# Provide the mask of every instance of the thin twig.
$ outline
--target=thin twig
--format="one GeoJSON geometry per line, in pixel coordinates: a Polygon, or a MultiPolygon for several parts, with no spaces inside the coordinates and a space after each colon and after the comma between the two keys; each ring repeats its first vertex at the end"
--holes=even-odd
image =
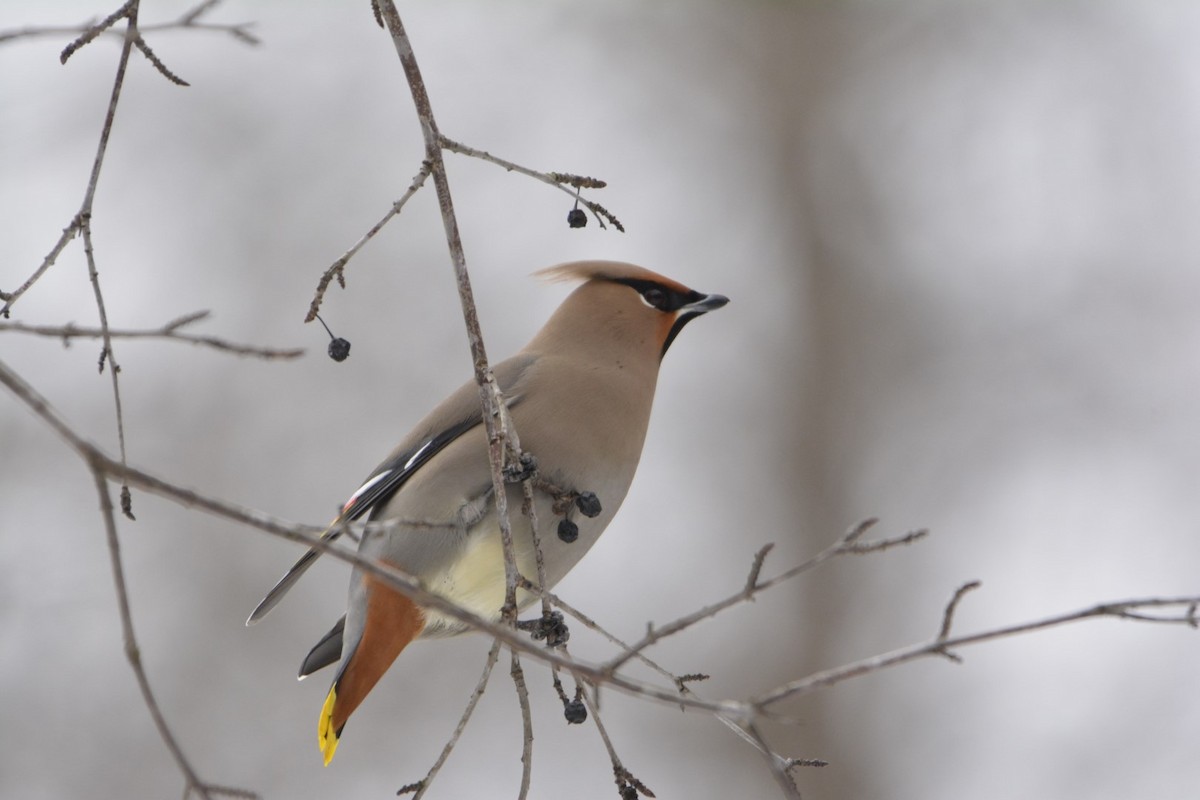
{"type": "Polygon", "coordinates": [[[591,211],[601,228],[606,228],[605,219],[621,232],[625,231],[623,224],[612,214],[599,204],[584,198],[580,195],[580,188],[602,189],[607,185],[605,181],[590,177],[558,172],[541,172],[495,156],[486,151],[479,150],[441,135],[439,139],[441,147],[452,152],[494,164],[501,167],[507,171],[514,172],[533,178],[556,188],[582,203],[591,211]]]}
{"type": "MultiPolygon", "coordinates": [[[[522,480],[523,501],[522,510],[524,515],[529,519],[532,544],[535,557],[535,566],[538,586],[543,586],[547,584],[545,568],[545,561],[540,539],[539,525],[534,494],[534,481],[530,479],[522,480]]],[[[552,613],[550,599],[542,593],[541,600],[542,619],[548,619],[552,613]]],[[[522,583],[528,583],[522,579],[522,583]]]]}
{"type": "MultiPolygon", "coordinates": [[[[233,343],[214,337],[182,332],[180,328],[206,318],[210,312],[201,311],[173,320],[158,328],[131,330],[108,330],[109,339],[164,339],[208,347],[237,355],[252,356],[265,359],[290,359],[299,357],[305,353],[303,348],[283,349],[266,348],[233,343]]],[[[82,327],[71,324],[63,326],[31,325],[18,322],[0,322],[0,333],[6,332],[21,333],[63,339],[65,343],[74,338],[101,338],[105,335],[103,329],[82,327]]]]}
{"type": "Polygon", "coordinates": [[[527,686],[517,650],[510,648],[511,660],[510,672],[516,692],[520,709],[523,729],[522,761],[522,777],[518,796],[518,800],[526,800],[531,783],[533,732],[531,711],[527,686]]]}
{"type": "Polygon", "coordinates": [[[485,662],[483,671],[463,713],[455,729],[434,764],[421,780],[397,790],[397,795],[415,792],[413,800],[420,800],[425,794],[458,742],[487,686],[492,671],[498,660],[501,644],[500,639],[494,639],[485,662]]]}
{"type": "Polygon", "coordinates": [[[767,764],[769,769],[783,793],[785,797],[795,800],[801,800],[801,795],[790,770],[797,763],[781,757],[772,750],[754,723],[750,723],[742,729],[745,733],[747,738],[763,757],[767,764]]]}
{"type": "Polygon", "coordinates": [[[825,767],[830,762],[820,759],[809,759],[787,758],[773,751],[759,730],[755,726],[752,734],[749,724],[745,727],[738,723],[721,715],[717,714],[715,718],[766,758],[773,762],[772,768],[779,768],[783,770],[790,776],[791,771],[799,767],[825,767]]]}
{"type": "Polygon", "coordinates": [[[756,589],[764,562],[768,554],[774,547],[774,543],[769,543],[764,546],[755,554],[749,574],[743,591],[751,596],[756,589]]]}
{"type": "MultiPolygon", "coordinates": [[[[117,23],[120,19],[129,17],[136,11],[139,0],[128,0],[124,5],[104,19],[86,29],[72,42],[66,46],[60,55],[60,62],[64,64],[78,50],[95,39],[101,34],[117,23]]],[[[128,42],[129,38],[128,30],[124,36],[128,42]]]]}
{"type": "Polygon", "coordinates": [[[34,285],[37,281],[55,262],[65,247],[80,231],[82,222],[81,217],[77,214],[63,231],[58,240],[39,266],[25,282],[13,292],[7,293],[0,293],[0,298],[6,302],[0,309],[0,317],[9,318],[12,305],[28,290],[34,285]]]}
{"type": "MultiPolygon", "coordinates": [[[[199,18],[219,4],[220,0],[205,0],[174,21],[140,26],[140,30],[145,33],[185,30],[196,30],[227,33],[242,42],[253,46],[261,43],[259,39],[249,32],[254,23],[227,24],[202,22],[199,18]]],[[[73,26],[32,26],[0,32],[0,44],[24,38],[30,38],[69,35],[77,35],[91,31],[97,25],[91,22],[73,26]]],[[[93,39],[100,35],[122,35],[110,30],[101,30],[92,36],[93,39]]],[[[120,18],[119,12],[113,21],[120,18]]]]}
{"type": "Polygon", "coordinates": [[[186,782],[185,795],[194,792],[206,800],[211,800],[213,795],[225,795],[257,799],[257,794],[246,790],[209,785],[201,780],[180,747],[163,715],[152,690],[141,659],[140,651],[134,631],[122,561],[113,504],[109,491],[103,463],[92,463],[91,469],[98,494],[101,514],[105,530],[123,635],[124,652],[134,674],[145,704],[160,735],[184,776],[186,782]]]}
{"type": "MultiPolygon", "coordinates": [[[[587,628],[594,631],[624,651],[630,650],[631,646],[599,624],[593,619],[552,592],[542,590],[528,581],[523,581],[522,588],[537,594],[576,619],[587,628]]],[[[648,657],[642,652],[637,652],[634,657],[639,661],[676,685],[681,694],[690,692],[684,679],[696,676],[677,676],[648,657]]]]}
{"type": "Polygon", "coordinates": [[[1141,612],[1147,609],[1183,609],[1177,616],[1154,615],[1153,622],[1195,626],[1195,612],[1192,606],[1200,601],[1196,596],[1165,598],[1142,598],[1098,604],[1082,609],[1039,620],[990,629],[977,633],[941,639],[894,650],[810,675],[804,678],[784,684],[752,700],[756,708],[763,708],[788,698],[805,694],[868,673],[933,655],[943,655],[945,650],[1009,637],[1094,618],[1108,617],[1144,621],[1141,612]]]}
{"type": "MultiPolygon", "coordinates": [[[[954,615],[961,600],[967,593],[980,587],[982,582],[976,580],[962,584],[955,592],[945,608],[942,623],[936,641],[945,642],[949,637],[953,622],[954,615]]],[[[943,655],[953,661],[961,663],[962,658],[947,648],[942,651],[943,655]]]]}
{"type": "Polygon", "coordinates": [[[731,607],[751,600],[758,594],[813,569],[826,561],[843,555],[876,552],[895,546],[915,542],[927,535],[925,531],[915,531],[878,541],[864,543],[859,541],[862,535],[877,522],[873,519],[868,519],[853,526],[835,542],[810,559],[770,579],[760,580],[759,576],[765,559],[771,548],[767,546],[757,552],[743,588],[723,599],[662,626],[650,626],[643,638],[605,665],[605,669],[611,674],[643,650],[667,637],[678,633],[731,607]]]}
{"type": "Polygon", "coordinates": [[[162,62],[145,41],[143,37],[139,34],[134,43],[137,48],[157,70],[161,74],[171,82],[177,85],[184,86],[190,86],[190,84],[172,71],[162,62]]]}
{"type": "MultiPolygon", "coordinates": [[[[790,771],[797,766],[826,766],[827,762],[815,759],[788,759],[772,751],[758,732],[753,735],[740,725],[724,715],[718,713],[713,716],[741,738],[759,751],[771,764],[772,770],[783,769],[786,776],[790,781],[790,771]]],[[[551,592],[541,592],[542,596],[550,599],[555,605],[574,617],[586,627],[598,633],[627,653],[632,647],[605,629],[589,617],[571,606],[551,592]]],[[[707,680],[710,676],[698,673],[675,675],[647,657],[643,652],[638,652],[635,658],[674,683],[680,693],[699,697],[687,684],[693,682],[707,680]]],[[[753,562],[759,567],[772,546],[768,545],[761,549],[753,562]]],[[[687,708],[681,704],[681,710],[687,708]]]]}
{"type": "MultiPolygon", "coordinates": [[[[126,18],[126,30],[115,78],[85,196],[78,215],[89,276],[96,302],[103,342],[99,365],[102,372],[107,357],[112,382],[121,464],[127,464],[125,432],[119,382],[120,367],[114,353],[98,271],[95,262],[90,223],[95,195],[129,60],[134,43],[138,37],[137,28],[138,0],[131,0],[118,12],[126,18]]],[[[129,519],[133,518],[129,487],[123,484],[121,492],[122,511],[129,519]]],[[[76,42],[81,46],[99,34],[85,35],[76,42]]],[[[74,51],[69,48],[62,55],[64,61],[74,51]]],[[[111,17],[102,24],[106,27],[116,20],[111,17]]]]}
{"type": "Polygon", "coordinates": [[[954,614],[958,605],[964,596],[970,591],[980,588],[982,584],[979,580],[974,580],[961,585],[955,592],[945,609],[942,624],[937,637],[938,641],[945,641],[949,636],[951,630],[954,614]]]}
{"type": "Polygon", "coordinates": [[[305,318],[306,324],[316,318],[330,282],[336,277],[340,287],[346,289],[344,270],[350,259],[394,217],[399,213],[410,198],[422,187],[430,172],[430,162],[426,160],[406,191],[392,206],[382,219],[374,225],[348,250],[325,271],[319,281],[315,294],[305,318]]]}
{"type": "Polygon", "coordinates": [[[615,782],[622,800],[636,800],[638,793],[654,799],[655,794],[630,772],[622,763],[601,718],[598,702],[586,692],[582,692],[581,696],[587,708],[591,719],[596,727],[607,752],[611,763],[615,782]]]}

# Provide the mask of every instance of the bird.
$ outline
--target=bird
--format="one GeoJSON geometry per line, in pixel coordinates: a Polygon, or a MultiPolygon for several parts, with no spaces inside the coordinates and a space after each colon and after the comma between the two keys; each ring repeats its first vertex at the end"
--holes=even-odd
{"type": "MultiPolygon", "coordinates": [[[[534,502],[547,591],[582,558],[609,524],[629,490],[643,450],[661,360],[687,322],[729,303],[724,295],[702,293],[645,268],[624,262],[595,260],[564,263],[535,273],[544,280],[579,283],[525,348],[492,368],[523,449],[537,463],[534,502]],[[546,532],[557,517],[557,536],[546,532]]],[[[390,524],[367,527],[359,542],[359,555],[394,566],[414,577],[421,586],[488,620],[499,620],[507,585],[478,385],[472,379],[428,413],[348,499],[322,538],[329,542],[343,534],[348,522],[363,519],[390,524]]],[[[356,567],[352,573],[346,614],[311,650],[300,667],[300,679],[330,664],[339,664],[319,717],[318,744],[326,766],[331,762],[347,721],[404,648],[415,639],[456,635],[470,627],[437,609],[421,607],[382,580],[356,567]]],[[[527,579],[537,575],[530,521],[520,513],[523,489],[514,484],[506,488],[517,567],[527,579]]],[[[259,603],[245,624],[252,625],[268,613],[321,554],[316,547],[309,549],[259,603]]],[[[521,609],[538,599],[535,592],[521,590],[516,598],[521,609]]]]}

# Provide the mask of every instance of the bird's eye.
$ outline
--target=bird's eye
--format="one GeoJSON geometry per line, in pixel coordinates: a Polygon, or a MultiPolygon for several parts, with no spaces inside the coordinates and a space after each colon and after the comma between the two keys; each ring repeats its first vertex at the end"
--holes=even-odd
{"type": "Polygon", "coordinates": [[[651,287],[642,292],[642,296],[645,302],[652,307],[661,310],[665,305],[667,298],[666,294],[662,289],[655,287],[651,287]]]}

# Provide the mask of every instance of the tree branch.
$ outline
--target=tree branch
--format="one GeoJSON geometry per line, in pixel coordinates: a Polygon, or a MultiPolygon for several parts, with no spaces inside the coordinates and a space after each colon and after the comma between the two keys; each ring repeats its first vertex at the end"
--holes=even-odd
{"type": "Polygon", "coordinates": [[[667,637],[681,632],[736,605],[750,601],[759,593],[811,570],[829,560],[843,555],[872,553],[918,541],[927,535],[927,531],[920,530],[873,542],[860,542],[861,536],[877,523],[877,519],[867,519],[850,528],[842,537],[812,558],[768,580],[760,581],[759,577],[765,560],[773,545],[764,546],[755,555],[746,581],[742,589],[723,599],[659,627],[649,626],[644,637],[607,663],[604,668],[610,675],[643,650],[667,637]]]}
{"type": "Polygon", "coordinates": [[[973,634],[943,638],[939,636],[932,641],[895,650],[820,672],[782,685],[752,700],[756,708],[765,708],[788,698],[805,694],[856,677],[929,656],[945,655],[946,650],[1029,633],[1074,622],[1103,617],[1186,625],[1194,628],[1198,625],[1196,610],[1200,602],[1200,595],[1165,598],[1143,598],[1097,604],[1086,608],[1039,620],[990,629],[973,634]],[[1178,609],[1177,613],[1169,615],[1140,613],[1148,609],[1178,609]]]}
{"type": "Polygon", "coordinates": [[[505,556],[506,596],[503,612],[504,620],[512,625],[516,619],[515,595],[518,578],[503,472],[505,463],[507,430],[503,424],[503,398],[491,372],[481,331],[460,235],[430,99],[411,45],[393,0],[375,0],[374,7],[390,34],[409,86],[425,142],[426,158],[434,184],[456,281],[474,367],[474,376],[479,388],[485,428],[488,440],[492,482],[498,522],[505,556]]]}
{"type": "Polygon", "coordinates": [[[522,741],[522,777],[517,800],[526,800],[531,785],[533,732],[531,711],[527,686],[517,650],[510,648],[511,662],[510,673],[516,692],[521,715],[523,732],[522,741]]]}
{"type": "Polygon", "coordinates": [[[348,250],[325,271],[319,281],[315,294],[305,318],[306,324],[316,318],[330,282],[336,277],[340,287],[346,289],[344,270],[350,259],[394,217],[398,215],[409,199],[422,187],[430,172],[430,161],[424,161],[421,168],[415,176],[406,192],[392,206],[382,219],[374,225],[348,250]]]}
{"type": "MultiPolygon", "coordinates": [[[[218,5],[221,0],[204,0],[174,21],[141,26],[143,32],[166,32],[184,30],[191,30],[227,33],[243,43],[254,46],[262,42],[249,31],[254,23],[239,23],[235,24],[202,22],[200,18],[218,5]]],[[[26,38],[35,38],[68,35],[77,35],[90,32],[97,27],[97,23],[89,22],[74,26],[32,26],[0,32],[0,44],[26,38]]],[[[93,34],[89,41],[101,35],[121,35],[109,30],[107,26],[93,34]]],[[[113,22],[120,18],[119,12],[113,22]]]]}
{"type": "MultiPolygon", "coordinates": [[[[1198,627],[1197,610],[1200,605],[1200,596],[1137,599],[1098,604],[1081,610],[1041,620],[1017,624],[958,637],[938,637],[929,642],[879,655],[792,681],[748,701],[732,700],[712,701],[632,679],[611,671],[611,663],[593,665],[577,661],[559,650],[537,646],[506,624],[493,623],[460,608],[443,597],[423,589],[409,576],[381,562],[376,562],[320,539],[321,527],[290,524],[258,511],[242,508],[180,487],[112,459],[74,432],[37,392],[0,361],[0,381],[63,438],[96,473],[117,477],[143,490],[286,539],[317,548],[386,582],[419,604],[432,608],[490,635],[511,648],[558,667],[596,686],[609,686],[624,692],[670,704],[710,712],[732,727],[744,730],[761,718],[780,718],[770,707],[787,698],[927,656],[941,655],[946,650],[1103,616],[1198,627]]],[[[859,525],[816,557],[774,578],[756,583],[756,592],[829,557],[829,552],[876,552],[907,537],[858,544],[857,539],[868,526],[859,525]]],[[[783,760],[791,766],[819,763],[811,760],[783,760]]]]}
{"type": "MultiPolygon", "coordinates": [[[[199,311],[175,319],[158,328],[137,330],[107,330],[108,339],[162,339],[209,347],[236,355],[251,356],[266,359],[291,359],[299,357],[306,351],[302,348],[284,349],[266,348],[228,342],[220,338],[183,332],[182,328],[205,319],[209,316],[209,311],[199,311]]],[[[104,329],[82,327],[69,323],[65,326],[31,325],[19,322],[0,322],[0,332],[20,333],[64,339],[64,344],[75,338],[103,338],[105,333],[104,329]]]]}
{"type": "Polygon", "coordinates": [[[495,156],[488,152],[476,149],[439,134],[439,142],[441,147],[449,151],[497,165],[508,171],[517,173],[533,178],[556,188],[566,193],[577,201],[583,203],[593,214],[601,228],[606,228],[605,219],[619,231],[626,232],[623,224],[600,204],[584,199],[579,192],[583,188],[601,189],[608,185],[605,181],[590,177],[558,172],[541,172],[495,156]]]}
{"type": "Polygon", "coordinates": [[[104,463],[89,463],[98,494],[117,599],[119,615],[123,632],[124,652],[133,672],[144,702],[160,735],[185,778],[185,797],[194,792],[205,800],[210,800],[215,794],[257,800],[257,793],[241,789],[212,785],[202,781],[183,752],[165,719],[154,695],[141,660],[140,651],[134,631],[113,506],[106,479],[104,463]]]}
{"type": "Polygon", "coordinates": [[[397,795],[415,792],[413,800],[420,800],[428,790],[436,776],[457,744],[479,701],[485,691],[492,671],[498,660],[501,644],[500,639],[494,639],[488,654],[482,674],[455,729],[434,764],[421,780],[403,787],[397,791],[397,795]]]}

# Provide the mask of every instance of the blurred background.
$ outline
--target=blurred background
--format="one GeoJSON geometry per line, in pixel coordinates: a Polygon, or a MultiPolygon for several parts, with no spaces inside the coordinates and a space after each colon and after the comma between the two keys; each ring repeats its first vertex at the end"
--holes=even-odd
{"type": "MultiPolygon", "coordinates": [[[[489,352],[496,360],[521,347],[568,291],[527,278],[536,268],[588,256],[636,261],[733,303],[688,329],[667,357],[639,478],[612,528],[558,591],[616,633],[629,638],[738,589],[758,547],[774,541],[768,575],[817,552],[858,519],[881,516],[880,536],[928,526],[931,538],[907,549],[836,562],[655,648],[653,656],[675,673],[708,672],[707,697],[746,697],[808,673],[932,637],[955,587],[979,578],[956,618],[961,633],[1051,615],[1104,600],[1196,593],[1200,587],[1200,268],[1200,7],[1188,2],[611,2],[401,3],[444,133],[530,167],[598,175],[611,185],[596,194],[629,231],[568,230],[566,195],[486,163],[446,156],[489,352]]],[[[117,342],[130,462],[198,490],[293,520],[321,524],[418,417],[471,374],[467,346],[431,186],[349,264],[347,291],[331,290],[322,314],[354,350],[342,365],[325,358],[325,332],[301,323],[319,275],[401,196],[422,160],[421,137],[392,44],[361,4],[228,1],[208,21],[254,22],[259,48],[214,31],[148,33],[149,44],[191,87],[172,86],[137,56],[130,67],[96,201],[93,238],[112,325],[151,327],[200,308],[214,313],[197,331],[261,345],[307,347],[301,361],[262,362],[166,342],[117,342]]],[[[831,762],[796,774],[805,798],[1185,797],[1200,783],[1200,636],[1184,628],[1102,620],[963,650],[964,665],[931,659],[846,683],[786,706],[801,724],[766,731],[782,754],[831,762]]],[[[280,797],[385,797],[424,774],[458,719],[489,646],[482,636],[422,644],[406,653],[348,727],[337,760],[322,768],[314,728],[329,676],[295,683],[298,661],[343,610],[347,568],[324,562],[257,628],[241,623],[299,548],[138,492],[120,531],[141,654],[168,721],[203,777],[280,797]]],[[[14,397],[0,398],[0,797],[178,797],[181,781],[144,708],[125,658],[95,490],[83,464],[14,397]]],[[[65,34],[0,44],[0,288],[15,289],[41,261],[80,206],[117,63],[119,39],[107,36],[59,65],[65,34]]],[[[712,718],[604,692],[604,718],[624,763],[661,798],[779,795],[759,756],[712,718]]],[[[99,344],[0,334],[0,355],[90,439],[116,452],[110,378],[95,373],[99,344]]],[[[528,665],[536,728],[533,797],[615,797],[610,767],[592,726],[566,727],[544,668],[528,665]]],[[[504,667],[430,797],[514,797],[519,780],[520,720],[504,667]]],[[[23,323],[95,325],[96,313],[78,240],[13,311],[23,323]]],[[[78,24],[113,10],[93,2],[6,2],[0,28],[78,24]]],[[[191,3],[146,1],[141,24],[175,20],[191,3]]],[[[597,660],[610,651],[576,625],[574,655],[597,660]]]]}

